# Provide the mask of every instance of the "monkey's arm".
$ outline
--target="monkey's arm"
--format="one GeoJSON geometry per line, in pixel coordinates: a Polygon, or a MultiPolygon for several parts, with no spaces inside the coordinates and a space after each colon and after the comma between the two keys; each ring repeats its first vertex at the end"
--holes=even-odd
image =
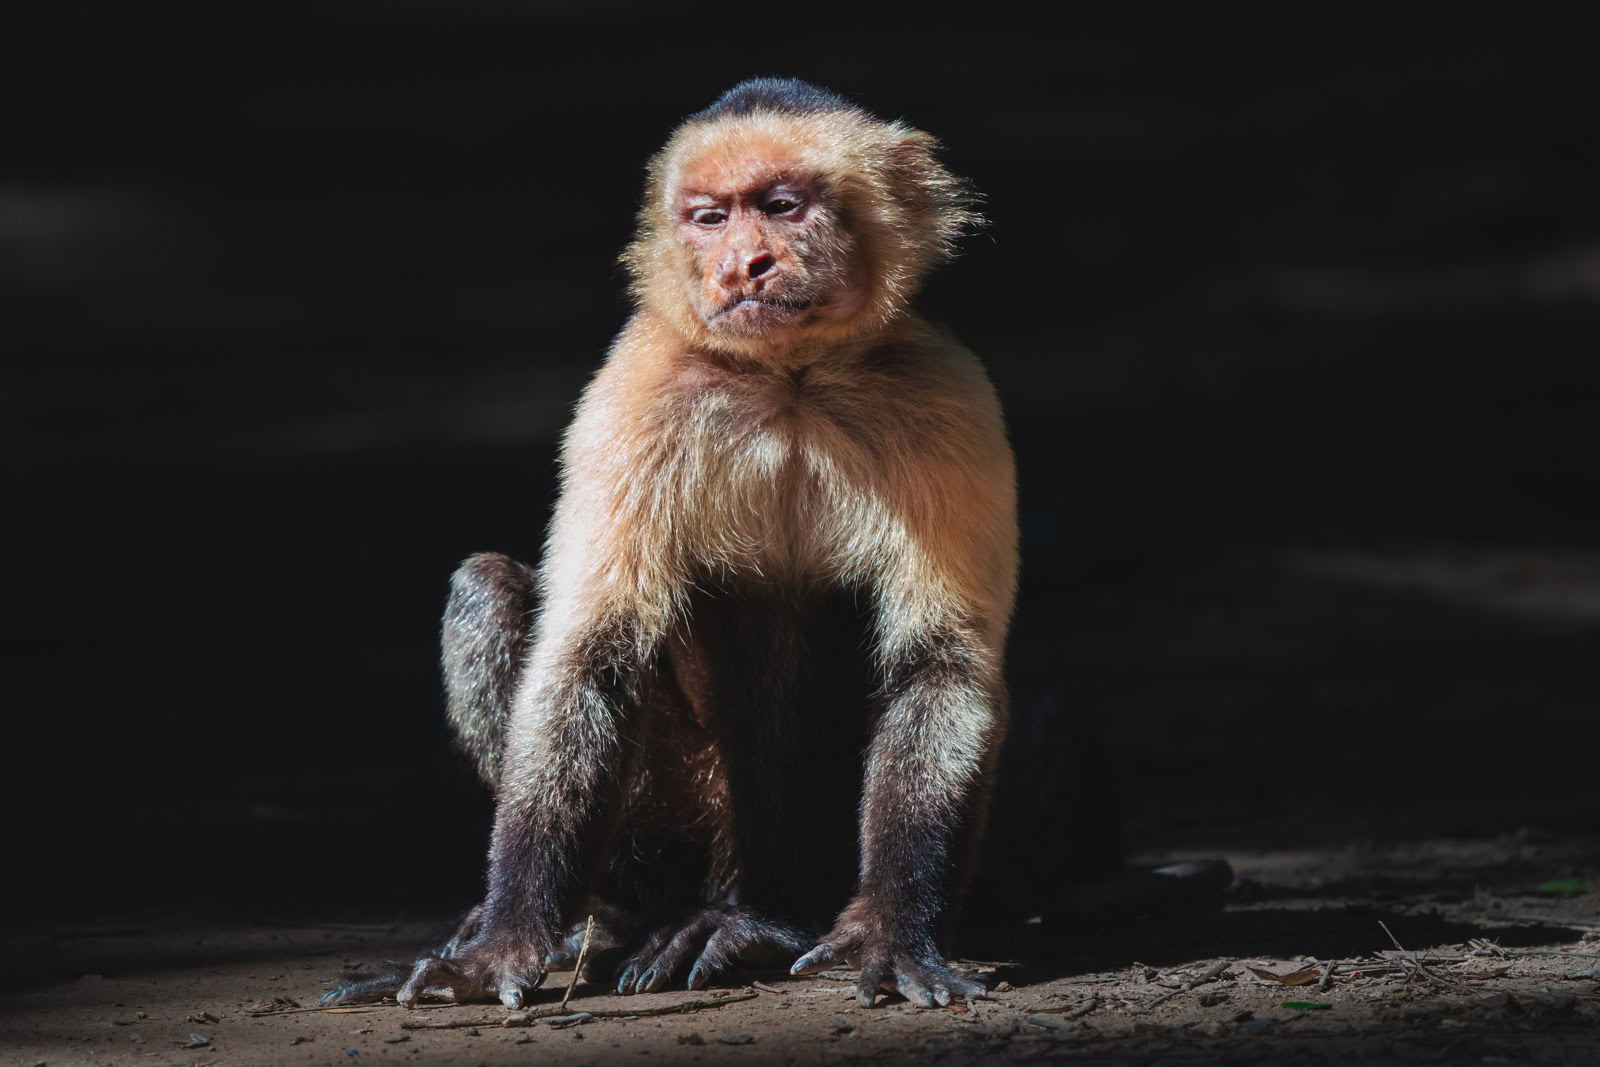
{"type": "Polygon", "coordinates": [[[641,556],[636,509],[649,504],[637,488],[652,483],[633,476],[645,467],[608,433],[604,370],[581,406],[564,453],[564,485],[542,562],[540,611],[533,646],[514,697],[497,791],[486,894],[477,932],[450,957],[420,959],[396,999],[409,1006],[427,991],[449,987],[457,1000],[495,998],[514,1008],[545,978],[548,954],[557,947],[607,853],[635,745],[629,743],[638,718],[643,672],[670,608],[671,587],[641,556]]]}
{"type": "Polygon", "coordinates": [[[809,973],[845,960],[861,968],[858,1002],[869,1007],[878,991],[898,991],[914,1004],[927,1007],[981,994],[983,985],[947,967],[942,949],[970,871],[968,861],[981,835],[995,755],[1003,732],[1004,700],[997,672],[983,662],[989,658],[954,632],[930,635],[888,675],[889,696],[867,754],[860,834],[862,863],[859,889],[827,937],[794,965],[795,973],[809,973]]]}
{"type": "Polygon", "coordinates": [[[882,508],[862,508],[888,517],[870,536],[883,550],[874,580],[878,603],[877,644],[885,700],[867,752],[860,827],[861,868],[858,891],[827,937],[793,967],[802,974],[845,959],[862,967],[858,1000],[868,1006],[881,987],[927,1007],[982,993],[982,985],[949,969],[943,956],[981,837],[1007,709],[1001,665],[1017,570],[1014,467],[992,392],[973,359],[955,353],[942,379],[904,394],[910,407],[885,419],[884,424],[911,427],[906,437],[878,451],[892,460],[880,481],[882,508]]]}
{"type": "Polygon", "coordinates": [[[528,665],[510,722],[507,757],[498,792],[489,861],[488,888],[475,933],[451,954],[420,959],[395,998],[405,1006],[446,988],[452,1000],[498,999],[513,1008],[546,977],[547,957],[562,942],[569,915],[579,907],[594,869],[603,861],[626,767],[624,757],[637,703],[625,634],[618,624],[589,623],[544,635],[528,665]]]}

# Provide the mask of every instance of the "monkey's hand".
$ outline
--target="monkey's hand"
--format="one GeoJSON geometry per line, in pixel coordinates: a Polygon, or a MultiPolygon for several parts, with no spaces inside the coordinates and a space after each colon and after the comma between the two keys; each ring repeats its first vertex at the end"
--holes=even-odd
{"type": "Polygon", "coordinates": [[[874,909],[860,898],[842,913],[830,934],[795,963],[790,972],[797,975],[814,973],[842,963],[862,970],[856,993],[859,1005],[870,1008],[878,992],[899,993],[914,1005],[925,1007],[945,1006],[955,999],[967,1000],[984,995],[986,987],[974,977],[951,968],[933,946],[931,938],[895,936],[890,925],[875,918],[874,909]]]}
{"type": "Polygon", "coordinates": [[[523,931],[510,931],[487,924],[474,937],[460,944],[451,955],[423,956],[416,961],[407,980],[395,994],[395,1000],[409,1009],[424,997],[456,1002],[498,1000],[509,1008],[521,1008],[526,995],[539,987],[547,973],[550,948],[542,939],[523,931]]]}

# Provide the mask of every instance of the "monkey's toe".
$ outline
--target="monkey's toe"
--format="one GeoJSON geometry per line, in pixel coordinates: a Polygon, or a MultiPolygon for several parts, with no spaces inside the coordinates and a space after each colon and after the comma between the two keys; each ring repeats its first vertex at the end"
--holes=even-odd
{"type": "Polygon", "coordinates": [[[808,943],[800,932],[785,924],[761,916],[747,908],[719,905],[700,908],[679,922],[663,926],[646,937],[640,948],[626,959],[619,970],[617,988],[619,994],[653,992],[662,988],[676,975],[688,968],[687,988],[697,991],[726,976],[739,964],[791,955],[808,943]]]}
{"type": "Polygon", "coordinates": [[[386,961],[381,967],[374,970],[349,974],[344,982],[329,989],[320,996],[319,1005],[326,1008],[344,1004],[370,1003],[395,996],[411,972],[411,965],[392,961],[386,961]]]}
{"type": "Polygon", "coordinates": [[[929,1008],[945,1006],[956,1000],[970,1001],[985,994],[988,988],[975,977],[950,967],[938,959],[912,960],[881,958],[864,963],[857,989],[857,1001],[864,1007],[871,1007],[878,992],[898,993],[913,1005],[929,1008]]]}
{"type": "Polygon", "coordinates": [[[395,994],[395,998],[403,1007],[412,1008],[422,998],[452,1001],[484,999],[485,992],[478,983],[470,980],[461,966],[452,959],[437,957],[422,957],[415,962],[405,982],[395,994]]]}

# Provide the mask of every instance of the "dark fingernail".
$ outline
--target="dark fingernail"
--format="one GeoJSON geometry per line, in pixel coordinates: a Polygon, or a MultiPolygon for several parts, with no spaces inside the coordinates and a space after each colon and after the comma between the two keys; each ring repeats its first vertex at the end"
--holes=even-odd
{"type": "Polygon", "coordinates": [[[697,990],[703,987],[708,980],[708,976],[702,969],[698,962],[691,970],[687,982],[687,987],[691,990],[697,990]]]}
{"type": "Polygon", "coordinates": [[[652,967],[644,972],[638,979],[637,988],[638,992],[650,992],[655,982],[657,973],[656,969],[652,967]]]}

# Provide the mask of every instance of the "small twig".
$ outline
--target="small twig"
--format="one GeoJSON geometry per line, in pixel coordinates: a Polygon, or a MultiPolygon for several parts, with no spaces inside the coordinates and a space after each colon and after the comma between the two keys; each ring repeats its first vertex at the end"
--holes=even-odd
{"type": "Polygon", "coordinates": [[[770,993],[787,995],[789,991],[777,988],[756,980],[751,981],[752,988],[770,993]]]}
{"type": "Polygon", "coordinates": [[[1202,984],[1206,984],[1218,978],[1226,972],[1231,965],[1231,960],[1224,959],[1215,962],[1202,973],[1187,980],[1183,983],[1181,991],[1187,992],[1202,984]]]}
{"type": "Polygon", "coordinates": [[[1317,987],[1321,990],[1327,990],[1331,987],[1336,964],[1329,962],[1323,964],[1322,970],[1317,983],[1317,987]]]}
{"type": "Polygon", "coordinates": [[[1402,945],[1382,920],[1378,920],[1379,925],[1389,937],[1399,952],[1410,961],[1420,979],[1430,984],[1443,988],[1452,988],[1454,984],[1441,979],[1428,970],[1416,956],[1402,945]]]}
{"type": "MultiPolygon", "coordinates": [[[[594,1018],[623,1018],[660,1016],[691,1013],[757,998],[760,994],[750,992],[718,998],[689,1001],[652,1008],[592,1009],[587,1013],[594,1018]]],[[[441,1023],[423,1023],[401,1022],[401,1030],[431,1030],[460,1029],[472,1027],[509,1027],[525,1026],[536,1020],[564,1014],[558,1005],[550,1005],[542,1009],[509,1015],[501,1019],[454,1020],[441,1023]]]]}
{"type": "Polygon", "coordinates": [[[381,1005],[358,1007],[307,1007],[267,1010],[253,1010],[242,1013],[250,1017],[261,1017],[314,1012],[328,1014],[351,1014],[366,1013],[381,1010],[381,1005]]]}
{"type": "Polygon", "coordinates": [[[590,942],[595,923],[594,915],[590,914],[587,919],[584,935],[573,971],[572,977],[560,1003],[561,1008],[565,1009],[578,983],[589,950],[590,942]]]}
{"type": "Polygon", "coordinates": [[[1180,994],[1183,990],[1172,990],[1130,1009],[1132,1014],[1143,1014],[1169,1001],[1180,994]]]}
{"type": "Polygon", "coordinates": [[[1224,973],[1233,962],[1225,959],[1217,961],[1200,974],[1191,976],[1183,981],[1180,986],[1163,993],[1131,1010],[1134,1014],[1141,1014],[1161,1005],[1180,995],[1191,991],[1199,986],[1213,981],[1224,973]]]}
{"type": "Polygon", "coordinates": [[[1097,993],[1091,993],[1086,999],[1065,1013],[1063,1017],[1068,1020],[1076,1020],[1082,1018],[1095,1010],[1099,1003],[1099,997],[1097,993]]]}
{"type": "Polygon", "coordinates": [[[1423,979],[1433,981],[1433,976],[1412,953],[1401,944],[1383,920],[1377,920],[1380,926],[1403,957],[1409,960],[1414,967],[1417,975],[1423,979]]]}

